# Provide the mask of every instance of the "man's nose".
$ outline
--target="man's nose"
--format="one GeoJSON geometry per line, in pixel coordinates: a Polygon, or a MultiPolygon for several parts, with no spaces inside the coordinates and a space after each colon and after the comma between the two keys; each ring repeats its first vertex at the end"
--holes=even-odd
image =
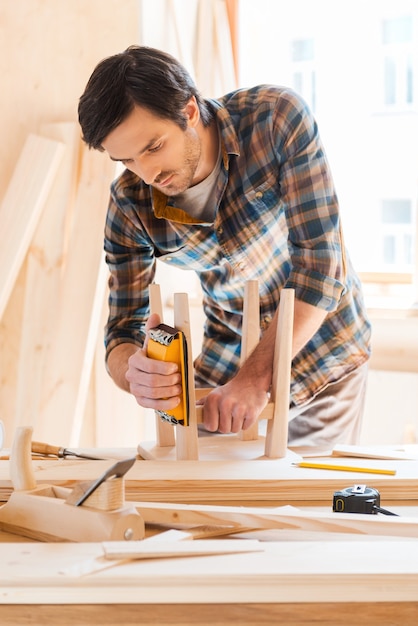
{"type": "Polygon", "coordinates": [[[155,180],[161,172],[160,168],[154,165],[146,165],[135,162],[133,169],[134,173],[136,173],[147,185],[151,185],[155,180]]]}

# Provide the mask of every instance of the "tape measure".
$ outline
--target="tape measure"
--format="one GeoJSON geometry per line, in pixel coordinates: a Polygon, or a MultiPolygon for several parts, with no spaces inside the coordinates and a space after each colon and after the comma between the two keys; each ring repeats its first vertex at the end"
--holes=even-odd
{"type": "Polygon", "coordinates": [[[353,487],[349,487],[340,491],[335,492],[333,498],[333,512],[354,513],[377,514],[380,509],[380,494],[376,489],[368,487],[365,485],[354,485],[353,487]]]}

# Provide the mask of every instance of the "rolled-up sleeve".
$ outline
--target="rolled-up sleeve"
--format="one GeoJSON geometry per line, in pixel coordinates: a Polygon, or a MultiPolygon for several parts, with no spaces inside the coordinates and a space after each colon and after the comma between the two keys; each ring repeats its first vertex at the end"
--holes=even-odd
{"type": "Polygon", "coordinates": [[[300,98],[297,98],[290,92],[279,100],[275,111],[273,128],[280,130],[273,136],[280,165],[280,186],[288,229],[288,245],[292,268],[285,286],[294,288],[296,297],[312,305],[331,311],[336,309],[345,288],[345,254],[339,212],[338,202],[331,173],[319,135],[317,125],[309,109],[300,98]]]}
{"type": "Polygon", "coordinates": [[[116,345],[127,342],[142,345],[144,337],[144,326],[149,313],[149,305],[148,286],[153,281],[155,274],[155,260],[153,248],[145,234],[145,230],[140,226],[139,210],[134,200],[118,192],[117,180],[112,186],[105,228],[104,246],[107,264],[110,272],[109,281],[109,314],[105,330],[106,359],[116,345]]]}

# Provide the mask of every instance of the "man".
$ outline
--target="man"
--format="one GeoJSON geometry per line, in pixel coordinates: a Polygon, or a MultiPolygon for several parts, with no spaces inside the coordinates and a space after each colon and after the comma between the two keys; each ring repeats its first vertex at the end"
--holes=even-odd
{"type": "MultiPolygon", "coordinates": [[[[110,273],[109,317],[106,332],[107,367],[116,384],[133,394],[140,406],[167,411],[179,404],[180,378],[176,365],[147,358],[144,342],[144,326],[149,315],[148,286],[154,280],[156,259],[197,272],[201,281],[206,319],[202,351],[195,361],[196,384],[215,387],[204,402],[204,423],[206,430],[228,433],[251,427],[266,404],[271,383],[276,318],[281,289],[286,287],[296,289],[289,436],[291,445],[332,445],[336,442],[354,443],[358,438],[363,408],[369,352],[370,326],[365,313],[360,284],[345,251],[337,198],[315,120],[304,101],[291,90],[271,85],[239,90],[216,100],[204,100],[184,67],[170,55],[155,49],[135,46],[98,63],[79,102],[79,118],[85,143],[127,167],[112,186],[105,231],[105,251],[110,273]],[[244,283],[249,279],[259,279],[262,335],[260,343],[240,369],[239,364],[244,283]]],[[[146,330],[159,322],[150,315],[146,330]]]]}

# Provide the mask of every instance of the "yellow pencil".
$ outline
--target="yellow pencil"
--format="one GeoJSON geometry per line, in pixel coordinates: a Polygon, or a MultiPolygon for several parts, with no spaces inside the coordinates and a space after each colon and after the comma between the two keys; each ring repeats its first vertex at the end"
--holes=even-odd
{"type": "Polygon", "coordinates": [[[349,466],[336,465],[330,464],[319,463],[303,462],[293,464],[299,467],[305,468],[320,469],[342,471],[356,472],[361,473],[371,473],[378,474],[395,475],[397,470],[386,469],[372,468],[349,466]]]}

